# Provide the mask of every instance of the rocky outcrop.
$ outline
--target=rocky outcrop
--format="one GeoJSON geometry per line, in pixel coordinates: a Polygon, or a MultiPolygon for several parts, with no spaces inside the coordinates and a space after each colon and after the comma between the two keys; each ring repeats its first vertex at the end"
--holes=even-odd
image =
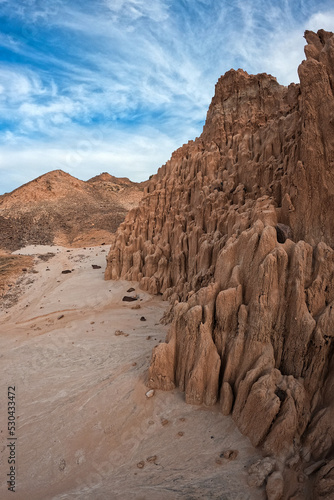
{"type": "MultiPolygon", "coordinates": [[[[106,278],[138,280],[142,288],[152,293],[161,293],[172,304],[166,317],[172,323],[165,343],[158,345],[153,352],[148,381],[149,387],[168,390],[176,386],[185,392],[186,402],[210,405],[220,402],[222,413],[232,415],[240,429],[253,443],[299,474],[303,464],[332,457],[334,438],[334,368],[332,359],[334,328],[334,97],[334,34],[321,30],[317,33],[305,32],[307,60],[299,66],[300,84],[283,87],[269,74],[249,75],[241,70],[231,70],[219,79],[201,136],[178,150],[150,181],[140,206],[129,214],[117,232],[108,257],[106,278]]],[[[282,483],[282,467],[267,482],[268,495],[273,498],[276,483],[282,483]]],[[[319,469],[317,480],[324,492],[331,487],[324,480],[328,474],[319,469]]]]}

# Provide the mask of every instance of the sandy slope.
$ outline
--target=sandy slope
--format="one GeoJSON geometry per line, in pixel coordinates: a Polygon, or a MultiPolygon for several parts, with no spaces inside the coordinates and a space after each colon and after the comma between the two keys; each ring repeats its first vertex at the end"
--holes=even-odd
{"type": "Polygon", "coordinates": [[[150,399],[146,398],[145,376],[153,345],[165,338],[166,328],[158,323],[167,304],[139,290],[137,283],[104,281],[103,276],[107,248],[102,246],[84,249],[67,249],[60,247],[29,247],[18,252],[24,254],[45,254],[52,251],[55,255],[47,261],[36,258],[35,274],[30,274],[17,304],[0,312],[0,370],[0,417],[1,499],[31,500],[66,499],[95,500],[211,499],[240,500],[264,498],[262,491],[247,487],[247,467],[259,456],[247,439],[240,434],[229,417],[223,417],[215,407],[207,409],[186,405],[182,394],[177,391],[168,393],[158,392],[150,399]],[[7,388],[15,384],[17,396],[17,485],[15,494],[7,492],[6,475],[8,471],[7,456],[7,388]],[[141,299],[133,303],[124,303],[121,299],[132,284],[141,299]],[[238,457],[231,461],[219,456],[226,450],[238,450],[238,457]],[[114,336],[118,328],[128,335],[114,336]],[[64,269],[74,270],[69,274],[61,274],[64,269]],[[92,264],[100,265],[101,269],[93,269],[92,264]],[[131,309],[139,302],[141,309],[131,309]],[[143,315],[148,321],[139,321],[143,315]]]}

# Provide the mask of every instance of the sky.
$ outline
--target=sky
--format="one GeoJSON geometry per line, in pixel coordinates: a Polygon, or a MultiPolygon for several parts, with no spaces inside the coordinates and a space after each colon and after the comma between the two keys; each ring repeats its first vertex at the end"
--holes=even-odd
{"type": "Polygon", "coordinates": [[[250,73],[265,72],[274,75],[283,86],[298,81],[297,67],[304,58],[304,31],[323,29],[334,31],[334,0],[47,0],[0,0],[0,194],[10,191],[48,171],[60,169],[84,181],[103,172],[137,181],[145,180],[169,159],[174,150],[201,134],[217,78],[232,68],[241,68],[250,73]]]}

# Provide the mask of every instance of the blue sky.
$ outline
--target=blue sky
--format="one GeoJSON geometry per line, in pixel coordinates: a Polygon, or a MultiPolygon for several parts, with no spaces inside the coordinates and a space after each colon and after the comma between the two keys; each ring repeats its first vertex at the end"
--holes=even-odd
{"type": "Polygon", "coordinates": [[[0,194],[7,192],[50,170],[61,169],[83,180],[105,171],[117,176],[126,176],[135,181],[145,180],[168,160],[173,150],[200,135],[217,78],[231,68],[242,68],[250,73],[266,72],[274,75],[284,85],[298,81],[297,66],[304,57],[304,29],[325,29],[334,31],[334,0],[42,0],[16,0],[0,0],[0,194]]]}

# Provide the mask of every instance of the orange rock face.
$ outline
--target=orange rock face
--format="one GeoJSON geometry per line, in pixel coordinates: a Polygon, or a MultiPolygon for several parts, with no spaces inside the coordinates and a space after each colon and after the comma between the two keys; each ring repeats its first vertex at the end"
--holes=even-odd
{"type": "MultiPolygon", "coordinates": [[[[231,414],[241,430],[255,446],[262,446],[267,455],[275,455],[283,464],[326,459],[332,454],[334,439],[334,365],[332,360],[334,325],[334,34],[321,30],[317,33],[305,32],[307,60],[299,66],[300,84],[283,87],[269,74],[249,75],[241,70],[231,70],[219,79],[202,135],[176,151],[152,179],[138,208],[131,211],[117,232],[108,257],[106,278],[138,280],[142,288],[170,300],[171,306],[167,316],[171,323],[168,339],[154,349],[148,379],[150,388],[168,390],[177,386],[184,390],[187,403],[212,405],[218,401],[224,414],[231,414]]],[[[320,470],[318,477],[324,491],[330,488],[320,470]]]]}

